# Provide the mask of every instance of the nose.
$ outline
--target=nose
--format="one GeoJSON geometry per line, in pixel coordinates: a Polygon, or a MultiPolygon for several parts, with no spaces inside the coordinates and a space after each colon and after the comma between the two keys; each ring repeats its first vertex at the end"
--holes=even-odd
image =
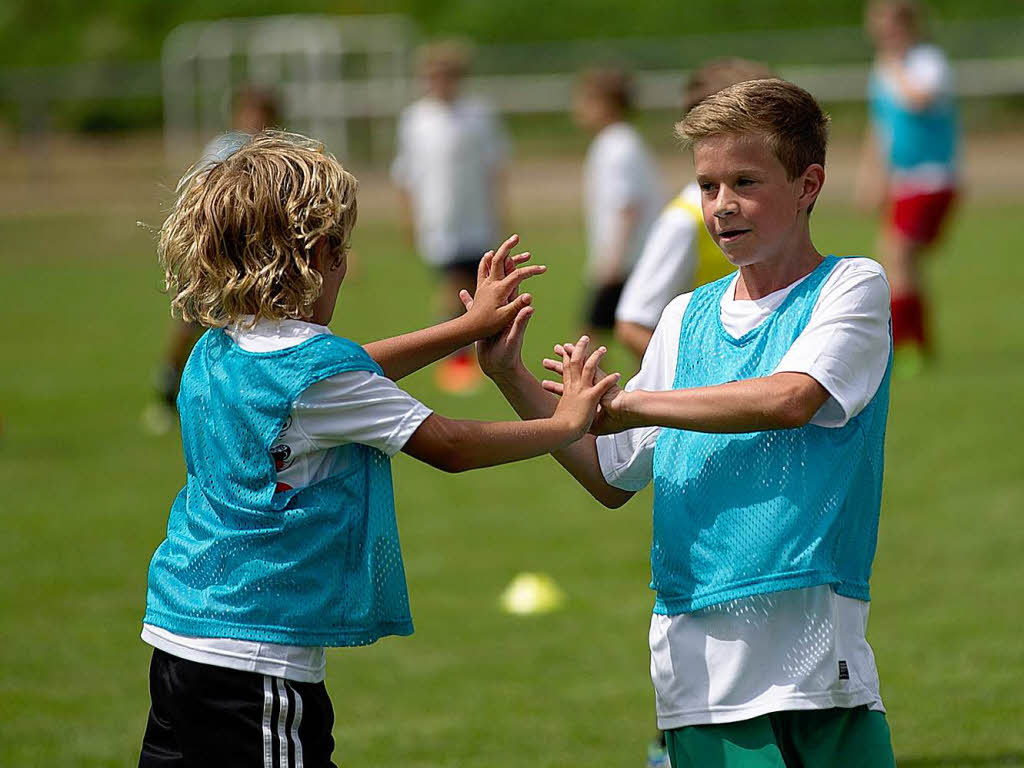
{"type": "Polygon", "coordinates": [[[713,215],[719,219],[723,219],[738,212],[738,203],[735,196],[730,188],[724,184],[719,186],[718,194],[715,200],[713,215]]]}

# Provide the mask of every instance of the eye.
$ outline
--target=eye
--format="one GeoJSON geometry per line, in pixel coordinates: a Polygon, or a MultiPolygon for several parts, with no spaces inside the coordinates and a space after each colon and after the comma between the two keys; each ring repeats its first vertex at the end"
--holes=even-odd
{"type": "Polygon", "coordinates": [[[716,186],[712,183],[708,182],[699,183],[699,187],[703,192],[708,193],[712,192],[716,186]]]}
{"type": "Polygon", "coordinates": [[[738,186],[747,186],[751,184],[755,184],[757,180],[747,177],[740,177],[737,182],[738,186]]]}

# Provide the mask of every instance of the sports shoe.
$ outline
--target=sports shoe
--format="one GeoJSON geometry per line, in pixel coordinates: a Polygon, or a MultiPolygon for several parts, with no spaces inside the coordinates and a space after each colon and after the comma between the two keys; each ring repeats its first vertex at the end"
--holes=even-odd
{"type": "Polygon", "coordinates": [[[916,344],[900,344],[893,350],[893,378],[904,380],[916,378],[924,373],[928,365],[928,356],[922,347],[916,344]]]}
{"type": "Polygon", "coordinates": [[[666,746],[661,739],[656,739],[649,743],[647,749],[647,768],[672,768],[666,746]]]}

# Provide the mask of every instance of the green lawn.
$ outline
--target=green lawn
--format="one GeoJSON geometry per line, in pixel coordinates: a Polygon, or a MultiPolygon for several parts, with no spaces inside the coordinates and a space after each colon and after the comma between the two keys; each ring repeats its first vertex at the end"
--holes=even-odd
{"type": "MultiPolygon", "coordinates": [[[[0,549],[0,766],[133,766],[147,711],[147,647],[138,639],[149,556],[162,537],[169,503],[183,480],[178,437],[148,438],[138,428],[167,319],[149,237],[129,216],[0,217],[0,323],[5,361],[0,371],[2,521],[0,549]]],[[[611,512],[591,501],[550,459],[458,476],[444,475],[403,456],[394,461],[396,495],[417,633],[411,638],[385,640],[370,648],[331,652],[327,676],[337,712],[337,761],[344,766],[639,766],[654,725],[647,659],[649,492],[611,512]],[[570,596],[565,611],[544,617],[512,618],[497,611],[497,595],[515,572],[549,571],[570,596]]],[[[885,504],[875,572],[871,632],[901,766],[1024,766],[1024,640],[1020,586],[1024,577],[1024,460],[1021,449],[1024,342],[1017,292],[1024,238],[1015,227],[1019,207],[964,208],[932,270],[941,356],[936,367],[917,380],[895,382],[889,433],[885,504]]],[[[404,249],[389,223],[370,220],[356,230],[357,268],[343,290],[334,329],[361,342],[430,322],[432,277],[404,249]]],[[[537,309],[526,354],[535,370],[550,344],[576,332],[582,238],[577,219],[547,215],[522,228],[524,242],[551,271],[533,285],[537,309]]],[[[816,241],[825,252],[871,253],[873,225],[835,205],[815,211],[816,241]]],[[[428,371],[406,381],[409,390],[445,415],[490,418],[511,414],[493,390],[462,400],[438,395],[428,371]]],[[[629,358],[618,350],[612,360],[625,368],[629,358]]]]}

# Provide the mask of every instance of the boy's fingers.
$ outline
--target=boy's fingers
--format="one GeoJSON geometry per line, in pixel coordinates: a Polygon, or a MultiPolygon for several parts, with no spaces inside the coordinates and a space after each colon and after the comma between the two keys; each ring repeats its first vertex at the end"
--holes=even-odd
{"type": "Polygon", "coordinates": [[[532,266],[519,268],[514,270],[503,279],[503,286],[508,286],[510,293],[513,291],[525,280],[545,272],[547,268],[545,265],[530,265],[532,266]]]}
{"type": "Polygon", "coordinates": [[[513,234],[506,239],[499,247],[496,253],[499,259],[503,262],[505,258],[510,252],[513,247],[519,242],[519,237],[517,234],[513,234]]]}
{"type": "Polygon", "coordinates": [[[562,357],[564,348],[562,344],[556,344],[553,348],[554,353],[562,357]]]}
{"type": "Polygon", "coordinates": [[[541,383],[543,388],[547,391],[560,396],[564,394],[564,385],[561,383],[547,380],[543,380],[541,383]]]}
{"type": "Polygon", "coordinates": [[[459,293],[459,297],[462,302],[467,310],[471,309],[473,302],[473,297],[467,290],[463,289],[459,293]]]}
{"type": "Polygon", "coordinates": [[[542,362],[543,368],[562,375],[563,371],[563,363],[546,357],[542,362]]]}
{"type": "Polygon", "coordinates": [[[597,371],[599,370],[599,363],[607,351],[606,347],[602,346],[593,352],[587,359],[583,367],[583,373],[584,381],[589,383],[595,380],[597,371]]]}
{"type": "Polygon", "coordinates": [[[563,370],[561,374],[565,383],[570,384],[574,382],[574,370],[572,366],[572,359],[570,353],[563,347],[561,355],[562,355],[563,370]]]}
{"type": "Polygon", "coordinates": [[[524,263],[531,258],[531,252],[524,252],[510,257],[512,262],[516,265],[524,263]]]}
{"type": "Polygon", "coordinates": [[[495,251],[487,251],[482,257],[478,266],[477,283],[479,284],[485,280],[490,273],[490,261],[495,251]]]}
{"type": "Polygon", "coordinates": [[[532,302],[532,295],[527,293],[517,296],[512,302],[500,307],[498,311],[500,317],[504,318],[506,323],[511,321],[524,307],[529,306],[532,302]]]}
{"type": "Polygon", "coordinates": [[[614,373],[606,376],[595,384],[595,387],[599,394],[599,399],[608,393],[618,382],[621,378],[621,373],[614,373]]]}
{"type": "Polygon", "coordinates": [[[534,310],[531,306],[527,306],[520,309],[513,321],[509,334],[510,338],[517,338],[525,333],[525,328],[533,314],[534,310]]]}
{"type": "Polygon", "coordinates": [[[584,335],[579,338],[579,340],[571,351],[571,358],[574,363],[581,364],[585,358],[589,344],[589,336],[584,335]]]}

